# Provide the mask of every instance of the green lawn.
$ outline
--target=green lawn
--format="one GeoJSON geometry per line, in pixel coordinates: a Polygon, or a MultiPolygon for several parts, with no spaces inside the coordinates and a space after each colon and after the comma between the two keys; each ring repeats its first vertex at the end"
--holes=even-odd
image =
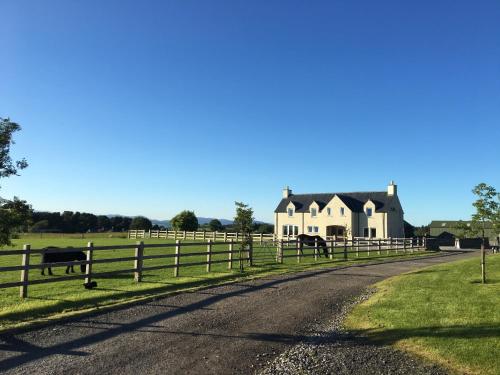
{"type": "Polygon", "coordinates": [[[378,291],[367,301],[356,307],[346,321],[346,327],[380,342],[391,344],[437,362],[459,373],[492,374],[500,374],[500,255],[488,255],[487,260],[487,273],[488,283],[484,285],[480,283],[480,269],[479,256],[473,259],[434,266],[383,281],[377,285],[378,291]]]}
{"type": "MultiPolygon", "coordinates": [[[[255,277],[274,273],[295,272],[315,267],[323,267],[330,266],[334,263],[344,265],[340,255],[333,261],[320,258],[315,262],[311,249],[305,252],[309,254],[298,265],[295,257],[284,258],[284,264],[278,265],[274,260],[276,249],[271,246],[261,246],[256,244],[254,248],[255,267],[245,267],[244,274],[238,273],[238,265],[235,260],[232,271],[227,269],[227,262],[212,265],[212,272],[207,274],[205,265],[180,267],[180,277],[174,278],[172,269],[144,271],[142,283],[134,282],[132,272],[105,278],[94,278],[98,283],[98,289],[86,290],[82,287],[83,279],[29,286],[27,299],[19,299],[19,288],[0,289],[0,330],[24,325],[38,319],[66,316],[76,312],[149,297],[156,295],[230,281],[243,277],[255,277]]],[[[71,246],[76,247],[86,246],[88,241],[93,241],[94,246],[110,246],[136,243],[137,240],[122,238],[81,238],[77,235],[60,238],[40,238],[36,236],[15,240],[14,246],[2,249],[20,249],[24,243],[29,243],[33,249],[39,249],[49,245],[63,247],[71,246]]],[[[118,250],[94,251],[94,259],[129,257],[134,256],[134,249],[118,250]]],[[[133,261],[98,264],[93,265],[93,272],[106,272],[120,269],[133,268],[133,261]]],[[[206,260],[206,245],[201,245],[189,248],[189,252],[199,252],[201,255],[181,259],[181,263],[202,262],[206,260]]],[[[54,276],[41,276],[39,270],[31,270],[29,274],[30,280],[53,278],[65,276],[65,267],[53,268],[54,276]]],[[[21,264],[21,255],[0,256],[0,266],[15,266],[21,264]]],[[[20,281],[20,270],[0,273],[0,283],[20,281]]],[[[144,260],[144,267],[171,264],[175,262],[173,258],[144,260]]],[[[174,253],[174,247],[145,249],[145,255],[174,253]]],[[[360,253],[359,258],[354,254],[350,255],[350,262],[367,261],[367,254],[360,253]]],[[[145,239],[144,243],[173,243],[173,240],[157,239],[145,239]]],[[[213,246],[213,251],[228,251],[228,244],[213,246]]],[[[213,255],[212,260],[227,260],[228,254],[213,255]]],[[[386,257],[385,251],[379,256],[375,250],[370,255],[370,259],[386,257]]],[[[30,264],[40,264],[39,255],[32,255],[30,264]]],[[[294,254],[292,250],[284,251],[286,255],[294,254]]],[[[187,248],[183,248],[181,252],[187,252],[187,248]]],[[[193,240],[184,240],[191,244],[193,240]]]]}

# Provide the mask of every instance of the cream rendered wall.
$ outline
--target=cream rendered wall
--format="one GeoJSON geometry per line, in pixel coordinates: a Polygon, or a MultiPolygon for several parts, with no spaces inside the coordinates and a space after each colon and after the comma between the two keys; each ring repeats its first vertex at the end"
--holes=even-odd
{"type": "Polygon", "coordinates": [[[364,236],[364,228],[376,228],[376,238],[382,238],[386,237],[385,213],[375,213],[375,204],[369,199],[364,206],[363,213],[359,213],[359,221],[357,235],[361,237],[364,236]],[[368,208],[372,208],[372,217],[367,217],[366,213],[368,208]]]}
{"type": "Polygon", "coordinates": [[[322,237],[326,237],[327,234],[326,229],[327,226],[332,225],[347,226],[348,230],[352,230],[353,220],[353,215],[350,209],[336,196],[320,211],[317,204],[313,203],[312,207],[318,208],[318,212],[316,217],[311,216],[310,212],[304,213],[304,222],[303,233],[310,234],[306,231],[308,226],[318,226],[319,231],[317,234],[322,237]],[[340,208],[344,207],[344,216],[340,216],[340,208]],[[331,216],[328,216],[328,212],[327,208],[331,208],[331,216]]]}
{"type": "Polygon", "coordinates": [[[283,237],[283,228],[282,230],[283,225],[293,225],[299,227],[299,234],[303,233],[303,213],[299,213],[295,212],[295,207],[291,201],[288,205],[285,213],[275,213],[275,233],[279,239],[283,237]],[[288,216],[288,208],[293,208],[294,212],[292,216],[288,216]]]}

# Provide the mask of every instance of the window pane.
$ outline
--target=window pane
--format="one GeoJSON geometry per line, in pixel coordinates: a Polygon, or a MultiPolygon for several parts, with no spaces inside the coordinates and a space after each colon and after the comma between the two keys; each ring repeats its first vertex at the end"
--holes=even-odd
{"type": "Polygon", "coordinates": [[[368,237],[368,228],[364,228],[363,238],[364,237],[368,237]]]}
{"type": "Polygon", "coordinates": [[[314,228],[314,232],[317,233],[318,233],[318,229],[319,229],[316,225],[314,228]]]}
{"type": "Polygon", "coordinates": [[[340,213],[343,217],[344,213],[344,209],[342,206],[340,209],[340,213]]]}
{"type": "Polygon", "coordinates": [[[308,226],[308,232],[311,233],[312,231],[312,226],[308,226]]]}
{"type": "Polygon", "coordinates": [[[366,212],[367,216],[370,216],[368,217],[372,216],[372,208],[367,208],[367,210],[366,212]]]}
{"type": "Polygon", "coordinates": [[[294,229],[294,235],[296,235],[297,237],[298,233],[298,226],[295,226],[294,229]]]}
{"type": "Polygon", "coordinates": [[[375,238],[376,236],[376,228],[371,228],[371,237],[375,238]]]}
{"type": "Polygon", "coordinates": [[[315,208],[311,208],[311,216],[314,216],[312,217],[316,216],[316,209],[315,208]]]}
{"type": "Polygon", "coordinates": [[[283,230],[283,235],[287,235],[287,226],[285,225],[284,224],[282,228],[283,230]]]}
{"type": "Polygon", "coordinates": [[[290,208],[288,210],[288,216],[293,216],[293,210],[294,209],[290,208]]]}

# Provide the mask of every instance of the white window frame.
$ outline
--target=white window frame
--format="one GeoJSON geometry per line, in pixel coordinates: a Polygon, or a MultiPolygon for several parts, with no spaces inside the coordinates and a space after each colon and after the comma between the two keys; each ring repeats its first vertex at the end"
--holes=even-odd
{"type": "Polygon", "coordinates": [[[294,213],[294,209],[293,208],[289,208],[287,209],[288,217],[293,217],[294,213]]]}
{"type": "Polygon", "coordinates": [[[373,213],[373,209],[369,207],[367,208],[366,209],[366,213],[367,217],[372,217],[373,213]]]}
{"type": "Polygon", "coordinates": [[[327,216],[330,216],[328,217],[332,216],[332,209],[329,207],[327,207],[327,216]]]}
{"type": "Polygon", "coordinates": [[[345,216],[345,208],[344,207],[340,207],[340,216],[345,216]]]}
{"type": "Polygon", "coordinates": [[[315,207],[311,207],[313,208],[310,208],[310,211],[311,217],[316,217],[317,215],[317,209],[315,207]],[[314,211],[314,215],[313,213],[314,211]]]}
{"type": "Polygon", "coordinates": [[[308,233],[313,233],[313,226],[309,226],[307,227],[308,233]]]}
{"type": "Polygon", "coordinates": [[[313,228],[313,232],[315,233],[319,233],[319,227],[318,226],[314,226],[313,228]]]}

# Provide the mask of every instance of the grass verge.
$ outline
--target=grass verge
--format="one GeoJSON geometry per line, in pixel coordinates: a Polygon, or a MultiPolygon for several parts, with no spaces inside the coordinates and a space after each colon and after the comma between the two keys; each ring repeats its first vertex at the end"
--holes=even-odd
{"type": "Polygon", "coordinates": [[[480,284],[480,267],[478,258],[438,265],[388,279],[376,284],[377,292],[366,301],[355,307],[346,320],[346,328],[383,344],[388,344],[438,363],[457,373],[478,374],[500,374],[500,256],[491,255],[487,257],[488,284],[480,284]]]}

